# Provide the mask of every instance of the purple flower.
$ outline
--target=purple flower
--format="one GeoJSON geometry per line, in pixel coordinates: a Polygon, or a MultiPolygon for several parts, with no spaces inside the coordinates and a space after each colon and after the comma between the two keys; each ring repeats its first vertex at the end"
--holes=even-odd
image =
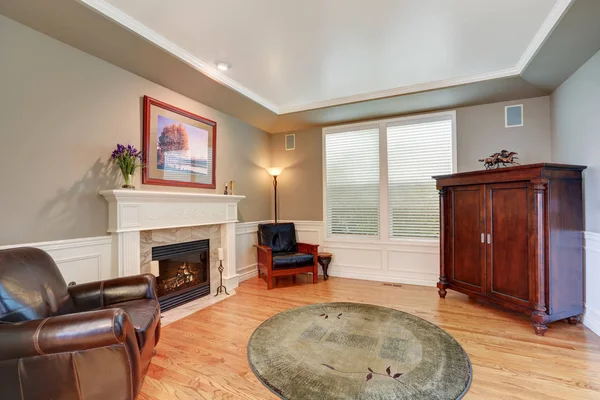
{"type": "Polygon", "coordinates": [[[126,146],[118,143],[116,149],[112,152],[110,157],[113,162],[119,167],[124,176],[127,175],[133,175],[137,169],[143,167],[142,158],[142,152],[137,150],[134,146],[130,144],[126,146]]]}

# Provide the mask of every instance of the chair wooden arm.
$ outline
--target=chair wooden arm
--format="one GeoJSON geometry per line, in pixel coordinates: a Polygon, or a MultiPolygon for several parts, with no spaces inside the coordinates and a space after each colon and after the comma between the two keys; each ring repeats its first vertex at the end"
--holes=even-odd
{"type": "Polygon", "coordinates": [[[255,245],[259,253],[262,252],[264,252],[266,254],[272,254],[272,248],[268,246],[260,245],[255,245]]]}
{"type": "Polygon", "coordinates": [[[257,251],[257,263],[259,267],[267,268],[265,269],[269,270],[273,269],[272,268],[272,248],[262,245],[256,245],[257,251]]]}
{"type": "Polygon", "coordinates": [[[318,254],[318,249],[319,245],[303,243],[297,243],[298,247],[298,252],[302,253],[313,254],[318,254]]]}

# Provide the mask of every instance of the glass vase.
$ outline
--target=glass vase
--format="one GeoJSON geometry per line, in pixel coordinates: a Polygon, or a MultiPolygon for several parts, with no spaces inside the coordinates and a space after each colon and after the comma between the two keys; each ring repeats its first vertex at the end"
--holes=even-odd
{"type": "Polygon", "coordinates": [[[133,182],[134,176],[131,174],[123,174],[123,177],[125,181],[125,184],[121,187],[125,189],[135,190],[135,185],[134,187],[133,182]]]}

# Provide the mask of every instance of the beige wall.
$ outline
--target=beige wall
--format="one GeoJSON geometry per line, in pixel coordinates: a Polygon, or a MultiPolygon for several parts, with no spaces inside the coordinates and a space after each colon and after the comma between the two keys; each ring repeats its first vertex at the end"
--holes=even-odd
{"type": "Polygon", "coordinates": [[[498,151],[505,149],[518,152],[519,162],[523,164],[542,162],[549,162],[551,158],[551,124],[549,95],[542,97],[468,107],[457,109],[457,167],[459,172],[469,171],[482,169],[482,165],[477,160],[498,151]],[[506,105],[523,104],[524,122],[524,127],[505,128],[504,111],[506,105]]]}
{"type": "MultiPolygon", "coordinates": [[[[457,166],[459,172],[482,169],[482,165],[477,160],[498,151],[505,149],[519,152],[520,163],[549,162],[551,158],[551,125],[549,96],[461,108],[457,109],[457,166]],[[524,104],[524,127],[504,128],[504,107],[512,104],[524,104]]],[[[316,128],[296,132],[296,151],[285,151],[284,144],[285,134],[274,134],[271,138],[271,153],[273,165],[288,167],[279,179],[278,193],[279,197],[280,219],[321,221],[323,214],[322,169],[322,128],[316,128]]]]}
{"type": "Polygon", "coordinates": [[[286,168],[278,178],[278,195],[279,219],[284,220],[305,220],[320,221],[322,216],[322,133],[321,127],[295,132],[295,151],[285,151],[285,133],[271,135],[270,145],[271,151],[271,160],[273,165],[286,168]]]}
{"type": "MultiPolygon", "coordinates": [[[[243,122],[153,83],[0,16],[0,53],[2,58],[0,76],[0,204],[0,245],[105,235],[107,227],[107,204],[98,194],[98,190],[119,187],[118,177],[106,161],[117,142],[141,146],[141,97],[148,95],[217,121],[217,193],[222,193],[224,181],[236,179],[238,192],[248,197],[239,203],[239,219],[245,221],[269,219],[271,186],[269,177],[263,168],[269,165],[269,135],[243,122]]],[[[146,190],[181,190],[185,189],[154,186],[144,186],[146,190]]],[[[139,175],[135,186],[141,187],[139,175]]]]}
{"type": "Polygon", "coordinates": [[[586,165],[588,167],[584,172],[585,208],[585,230],[596,233],[600,233],[600,100],[600,52],[598,52],[568,79],[551,95],[552,113],[552,160],[555,162],[586,165]]]}

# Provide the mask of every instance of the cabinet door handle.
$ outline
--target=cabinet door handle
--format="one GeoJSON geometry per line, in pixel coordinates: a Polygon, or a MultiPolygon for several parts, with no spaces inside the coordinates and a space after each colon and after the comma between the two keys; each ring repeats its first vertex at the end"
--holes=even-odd
{"type": "Polygon", "coordinates": [[[491,234],[488,233],[487,236],[487,243],[490,244],[491,244],[491,234]]]}
{"type": "Polygon", "coordinates": [[[481,233],[481,243],[485,243],[485,234],[483,233],[481,233]]]}

